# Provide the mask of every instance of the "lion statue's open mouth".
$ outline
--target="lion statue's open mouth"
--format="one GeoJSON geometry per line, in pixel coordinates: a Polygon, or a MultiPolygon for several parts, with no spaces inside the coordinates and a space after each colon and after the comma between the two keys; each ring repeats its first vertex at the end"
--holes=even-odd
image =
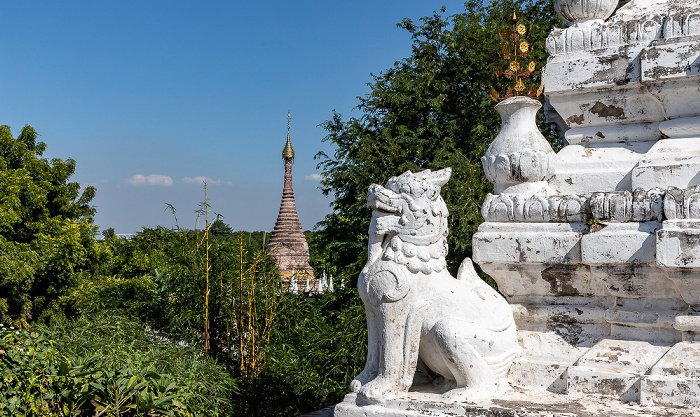
{"type": "Polygon", "coordinates": [[[408,171],[389,180],[385,186],[374,184],[368,188],[367,205],[373,212],[369,231],[368,260],[358,280],[358,289],[365,305],[369,335],[368,357],[365,369],[353,380],[351,387],[365,402],[379,402],[411,387],[418,362],[422,364],[424,374],[443,377],[446,394],[454,399],[472,397],[504,388],[505,374],[517,351],[517,340],[512,313],[506,301],[478,277],[469,259],[463,263],[457,280],[450,276],[446,268],[448,210],[440,194],[441,187],[450,179],[451,170],[447,168],[435,172],[428,170],[415,174],[408,171]]]}

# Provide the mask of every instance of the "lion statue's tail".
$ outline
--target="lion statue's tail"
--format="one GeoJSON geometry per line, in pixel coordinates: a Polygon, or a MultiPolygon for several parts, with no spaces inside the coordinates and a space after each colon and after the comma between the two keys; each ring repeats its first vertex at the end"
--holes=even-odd
{"type": "Polygon", "coordinates": [[[479,286],[488,286],[479,276],[474,267],[473,263],[471,259],[467,257],[461,264],[457,275],[457,279],[465,282],[472,285],[479,286]]]}

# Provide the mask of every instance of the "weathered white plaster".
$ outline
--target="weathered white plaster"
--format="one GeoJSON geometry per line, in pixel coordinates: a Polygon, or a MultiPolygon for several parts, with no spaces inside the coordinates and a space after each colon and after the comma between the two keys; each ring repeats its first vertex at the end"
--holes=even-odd
{"type": "Polygon", "coordinates": [[[358,289],[365,306],[369,336],[367,361],[364,370],[352,381],[351,388],[365,404],[383,403],[412,387],[417,367],[422,371],[420,375],[430,390],[440,388],[444,399],[453,401],[492,396],[509,389],[505,375],[518,351],[516,332],[512,312],[505,299],[480,279],[468,258],[464,260],[456,280],[446,270],[445,257],[447,250],[447,209],[439,190],[450,178],[451,170],[447,168],[436,172],[428,170],[415,174],[408,172],[390,179],[385,187],[373,183],[368,192],[368,205],[373,211],[369,233],[368,260],[358,280],[358,289]]]}
{"type": "Polygon", "coordinates": [[[649,371],[648,376],[642,377],[640,405],[655,405],[674,406],[680,404],[692,407],[700,403],[700,347],[700,343],[683,342],[675,344],[649,371]]]}
{"type": "Polygon", "coordinates": [[[482,161],[487,178],[494,184],[495,192],[500,193],[546,192],[546,180],[550,178],[554,171],[554,151],[536,126],[535,119],[536,112],[541,106],[539,101],[523,96],[517,96],[506,99],[495,106],[502,119],[501,129],[489,147],[482,161]]]}
{"type": "Polygon", "coordinates": [[[604,416],[627,417],[688,417],[694,415],[692,410],[654,406],[643,406],[612,401],[608,398],[584,397],[578,398],[545,392],[512,390],[497,398],[459,403],[445,403],[437,394],[410,392],[401,395],[380,405],[364,405],[355,393],[346,395],[345,399],[335,407],[334,414],[337,417],[416,417],[420,416],[441,417],[467,416],[472,417],[600,417],[604,416]]]}
{"type": "MultiPolygon", "coordinates": [[[[522,351],[507,376],[514,386],[534,392],[556,392],[570,397],[604,395],[626,402],[700,408],[700,377],[680,369],[685,359],[690,369],[698,369],[697,351],[700,345],[700,102],[700,5],[696,0],[632,0],[608,20],[585,9],[599,4],[570,0],[582,15],[564,14],[564,18],[572,22],[567,28],[553,30],[546,44],[551,55],[543,72],[545,91],[552,109],[568,128],[564,136],[568,144],[554,156],[554,173],[538,188],[511,190],[494,185],[494,194],[487,197],[481,209],[485,220],[473,238],[473,259],[494,278],[513,309],[522,351]]],[[[520,153],[530,151],[522,144],[520,153]]]]}
{"type": "Polygon", "coordinates": [[[639,162],[654,143],[650,141],[640,142],[610,143],[577,144],[567,146],[556,155],[556,171],[550,182],[551,186],[557,191],[553,194],[587,194],[595,192],[609,191],[632,190],[632,182],[633,178],[631,171],[639,162]]]}
{"type": "Polygon", "coordinates": [[[656,242],[655,233],[661,226],[660,222],[632,222],[628,223],[610,223],[600,230],[596,232],[583,235],[581,239],[581,259],[584,264],[596,265],[643,264],[653,263],[655,259],[656,242]],[[616,242],[612,246],[610,242],[616,242]]]}
{"type": "Polygon", "coordinates": [[[674,138],[672,139],[662,139],[656,142],[633,169],[631,178],[633,187],[648,189],[652,187],[666,188],[673,187],[684,189],[697,184],[700,180],[697,176],[700,171],[700,149],[692,138],[674,138]]]}
{"type": "Polygon", "coordinates": [[[594,346],[583,355],[574,366],[569,367],[567,376],[568,380],[567,393],[572,396],[580,396],[586,394],[593,394],[610,397],[627,402],[634,401],[639,403],[641,378],[668,350],[668,346],[659,346],[647,342],[605,339],[594,346]]]}
{"type": "Polygon", "coordinates": [[[677,221],[669,220],[665,221],[663,229],[657,231],[656,236],[656,242],[657,264],[664,267],[675,268],[700,268],[700,219],[697,221],[677,221]]]}

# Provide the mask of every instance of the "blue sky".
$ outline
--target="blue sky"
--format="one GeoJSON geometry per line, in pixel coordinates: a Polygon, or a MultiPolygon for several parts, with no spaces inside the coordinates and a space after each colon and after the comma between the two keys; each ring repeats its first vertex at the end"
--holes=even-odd
{"type": "Polygon", "coordinates": [[[463,0],[309,1],[234,2],[230,1],[44,1],[3,2],[0,6],[3,25],[0,47],[4,62],[0,69],[0,124],[10,125],[15,136],[26,123],[33,126],[47,145],[46,158],[75,158],[78,167],[72,180],[96,186],[96,222],[102,230],[112,226],[119,233],[133,233],[145,226],[173,226],[175,222],[165,203],[175,206],[180,226],[193,228],[198,203],[204,200],[201,178],[208,177],[210,205],[236,230],[271,230],[277,217],[283,182],[282,150],[286,137],[288,109],[292,113],[291,136],[296,155],[293,173],[297,206],[303,229],[309,230],[330,211],[328,199],[318,190],[317,151],[332,152],[318,124],[332,117],[333,108],[346,117],[360,115],[351,110],[357,103],[356,97],[369,92],[370,73],[378,74],[411,53],[410,35],[395,26],[403,18],[419,19],[446,5],[448,15],[463,11],[463,0]]]}

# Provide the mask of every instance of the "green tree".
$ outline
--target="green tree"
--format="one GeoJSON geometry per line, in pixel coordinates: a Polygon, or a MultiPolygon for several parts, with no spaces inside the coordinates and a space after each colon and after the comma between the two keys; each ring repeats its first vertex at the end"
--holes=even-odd
{"type": "Polygon", "coordinates": [[[82,189],[78,183],[68,181],[75,169],[75,161],[71,159],[63,160],[55,158],[50,161],[42,157],[46,144],[37,140],[37,132],[30,126],[25,126],[17,138],[13,138],[10,127],[0,125],[0,320],[19,320],[20,324],[49,311],[63,291],[99,262],[103,255],[93,239],[95,229],[92,225],[94,210],[89,204],[95,194],[95,187],[89,186],[82,189]]]}
{"type": "Polygon", "coordinates": [[[211,225],[209,229],[210,235],[215,236],[224,236],[232,234],[233,232],[232,228],[228,224],[224,223],[221,219],[216,219],[211,225]]]}
{"type": "MultiPolygon", "coordinates": [[[[366,258],[366,243],[370,214],[365,199],[367,188],[372,183],[385,183],[389,178],[406,170],[440,169],[450,165],[453,169],[452,178],[442,191],[450,212],[450,227],[448,267],[454,271],[463,258],[471,255],[471,236],[482,221],[480,207],[484,196],[493,189],[484,176],[480,159],[499,130],[500,122],[488,89],[494,82],[494,68],[502,62],[498,55],[500,48],[499,29],[508,23],[514,11],[528,30],[527,40],[535,47],[530,57],[540,69],[547,60],[543,42],[553,25],[560,22],[549,0],[501,1],[484,6],[481,1],[472,0],[465,3],[465,12],[448,17],[443,16],[444,11],[422,18],[419,24],[405,18],[398,26],[411,34],[413,44],[411,56],[395,63],[393,67],[374,77],[370,93],[360,98],[357,108],[363,116],[345,121],[340,114],[334,113],[332,118],[322,124],[327,133],[324,141],[331,142],[336,149],[332,155],[317,153],[323,175],[321,187],[324,194],[333,196],[332,211],[317,227],[319,232],[313,243],[325,259],[321,262],[336,269],[359,272],[366,258]]],[[[549,126],[540,120],[540,128],[553,139],[549,126]]],[[[533,78],[533,83],[539,84],[538,72],[533,78]]]]}
{"type": "Polygon", "coordinates": [[[111,227],[107,229],[102,231],[102,234],[105,239],[112,239],[116,238],[116,233],[114,228],[111,227]]]}

